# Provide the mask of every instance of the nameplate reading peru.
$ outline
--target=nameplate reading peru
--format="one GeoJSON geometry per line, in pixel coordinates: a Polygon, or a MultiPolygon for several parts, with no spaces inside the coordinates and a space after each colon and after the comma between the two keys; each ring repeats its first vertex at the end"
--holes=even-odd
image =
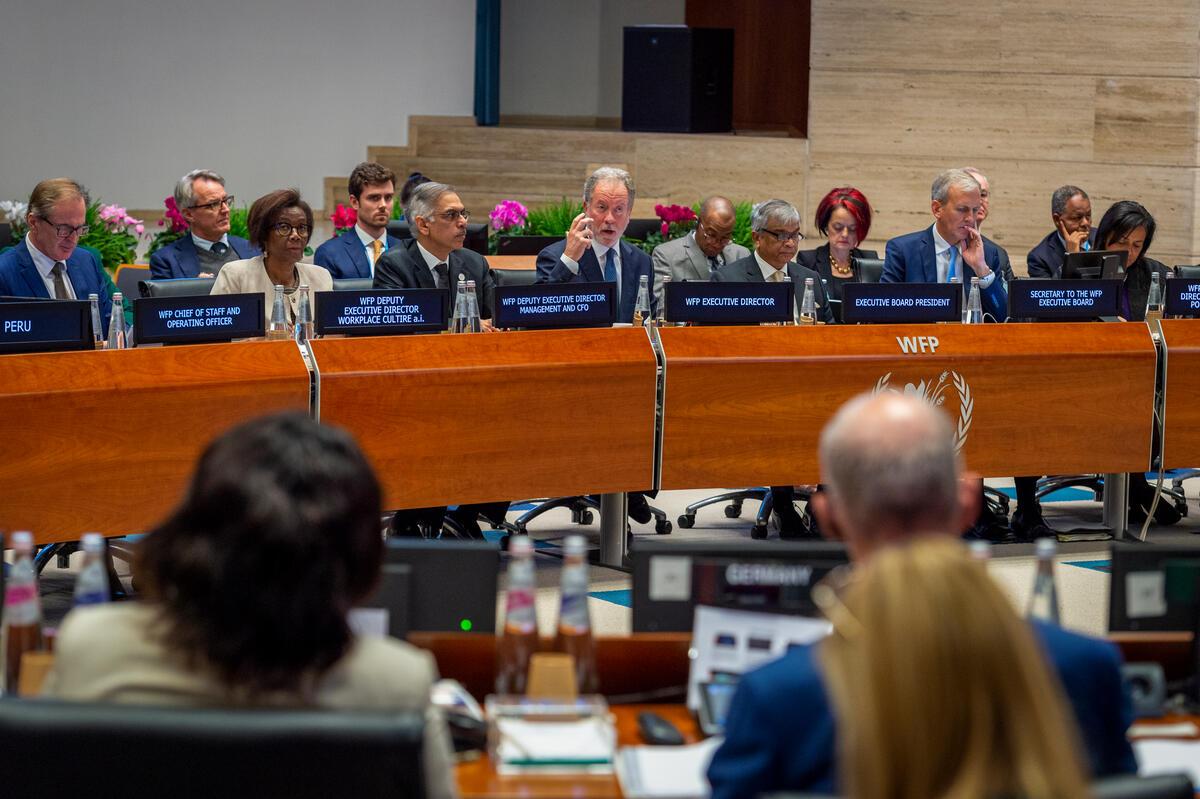
{"type": "Polygon", "coordinates": [[[673,323],[689,323],[703,325],[737,325],[792,322],[794,317],[794,286],[790,281],[781,283],[767,282],[728,282],[681,281],[668,283],[665,288],[666,318],[673,323]]]}
{"type": "Polygon", "coordinates": [[[615,283],[543,283],[526,286],[500,286],[495,289],[495,326],[502,328],[555,328],[611,326],[616,318],[615,283]]]}
{"type": "Polygon", "coordinates": [[[320,292],[316,294],[315,328],[318,335],[337,334],[355,336],[375,336],[444,331],[447,327],[449,292],[444,289],[402,289],[397,290],[345,291],[320,292]]]}
{"type": "Polygon", "coordinates": [[[90,305],[85,301],[64,301],[0,301],[0,353],[37,352],[89,349],[94,347],[90,323],[90,305]]]}
{"type": "Polygon", "coordinates": [[[220,295],[140,298],[134,300],[134,323],[135,339],[139,345],[155,343],[171,344],[217,342],[262,337],[265,333],[264,295],[258,293],[220,295]]]}
{"type": "Polygon", "coordinates": [[[843,288],[842,320],[847,324],[866,323],[884,323],[888,324],[911,323],[960,322],[964,290],[959,284],[943,283],[847,283],[843,288]]]}

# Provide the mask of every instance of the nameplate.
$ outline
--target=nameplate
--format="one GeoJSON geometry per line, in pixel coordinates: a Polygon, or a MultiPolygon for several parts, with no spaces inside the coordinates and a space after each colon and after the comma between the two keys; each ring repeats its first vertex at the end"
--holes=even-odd
{"type": "Polygon", "coordinates": [[[445,289],[419,289],[408,289],[353,291],[330,291],[317,293],[314,322],[317,335],[382,336],[426,332],[446,331],[449,312],[450,293],[445,289]]]}
{"type": "Polygon", "coordinates": [[[1200,316],[1200,279],[1178,278],[1171,278],[1166,281],[1165,294],[1164,315],[1172,317],[1195,317],[1200,316]]]}
{"type": "Polygon", "coordinates": [[[1120,280],[1082,280],[1016,279],[1008,284],[1008,315],[1010,319],[1030,319],[1052,321],[1076,320],[1081,321],[1116,316],[1120,314],[1120,280]]]}
{"type": "Polygon", "coordinates": [[[495,290],[495,326],[501,328],[562,328],[611,326],[617,318],[616,284],[611,282],[590,283],[541,283],[523,286],[498,286],[495,290]]]}
{"type": "Polygon", "coordinates": [[[791,323],[794,319],[794,297],[795,287],[792,282],[735,282],[673,281],[665,285],[666,319],[672,323],[688,323],[700,325],[746,325],[768,323],[791,323]]]}
{"type": "Polygon", "coordinates": [[[90,306],[87,301],[71,300],[46,301],[31,300],[5,301],[0,301],[0,353],[42,352],[93,349],[94,345],[90,321],[90,306]]]}
{"type": "Polygon", "coordinates": [[[265,296],[259,292],[234,294],[140,298],[134,299],[134,338],[138,345],[155,343],[170,344],[209,343],[265,336],[265,296]]]}
{"type": "Polygon", "coordinates": [[[866,283],[846,282],[842,289],[842,321],[847,324],[884,324],[962,322],[963,289],[961,285],[949,283],[866,283]]]}

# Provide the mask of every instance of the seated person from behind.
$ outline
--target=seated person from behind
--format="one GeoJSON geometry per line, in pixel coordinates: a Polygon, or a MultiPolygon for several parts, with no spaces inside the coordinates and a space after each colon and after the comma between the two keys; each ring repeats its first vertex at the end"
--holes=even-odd
{"type": "Polygon", "coordinates": [[[98,294],[105,337],[112,306],[111,296],[102,266],[91,253],[78,247],[80,237],[88,232],[86,213],[89,200],[86,190],[77,182],[67,177],[40,181],[31,193],[26,219],[29,229],[23,240],[0,254],[0,296],[87,300],[90,293],[98,294]]]}
{"type": "Polygon", "coordinates": [[[145,599],[72,610],[62,626],[44,693],[59,699],[137,704],[211,706],[271,706],[371,711],[418,710],[426,715],[424,758],[428,797],[453,797],[449,736],[443,717],[430,703],[430,689],[438,674],[431,655],[390,637],[355,636],[347,624],[347,611],[370,594],[379,578],[384,553],[380,530],[380,485],[354,440],[341,429],[318,424],[299,412],[259,418],[229,430],[206,448],[180,506],[140,543],[134,573],[145,599]]]}
{"type": "Polygon", "coordinates": [[[348,186],[351,206],[356,211],[356,223],[350,230],[337,237],[324,242],[315,252],[314,263],[327,269],[334,279],[372,278],[375,266],[383,252],[398,246],[401,240],[387,234],[387,225],[391,217],[395,192],[395,175],[393,171],[376,162],[362,162],[350,173],[348,186]]]}
{"type": "MultiPolygon", "coordinates": [[[[834,319],[819,273],[793,261],[803,235],[800,231],[800,215],[795,207],[781,199],[771,199],[756,205],[752,211],[751,226],[755,250],[751,255],[728,264],[717,271],[713,279],[718,282],[780,282],[790,279],[794,285],[797,316],[802,302],[806,278],[813,278],[816,319],[830,324],[834,319]]],[[[799,538],[813,535],[794,506],[794,487],[790,486],[771,486],[773,510],[781,538],[799,538]]]]}
{"type": "MultiPolygon", "coordinates": [[[[921,536],[955,537],[976,515],[980,498],[977,480],[963,479],[953,428],[946,414],[921,399],[889,392],[860,396],[843,406],[821,432],[819,455],[823,491],[813,497],[814,510],[826,537],[844,540],[856,568],[889,547],[904,545],[921,536]]],[[[714,799],[750,798],[778,790],[836,794],[845,787],[836,785],[838,718],[831,703],[823,666],[822,644],[793,647],[785,656],[743,676],[731,705],[724,743],[715,754],[708,772],[714,799]]],[[[1029,626],[1071,703],[1093,778],[1137,771],[1126,733],[1133,712],[1120,676],[1120,655],[1113,645],[1036,621],[1029,626]]],[[[886,652],[887,662],[870,664],[872,668],[887,668],[910,644],[902,640],[886,652]]],[[[930,681],[928,691],[940,690],[942,684],[930,681]]],[[[897,612],[909,607],[902,601],[897,612]]]]}
{"type": "Polygon", "coordinates": [[[259,292],[265,295],[265,317],[269,325],[274,302],[274,285],[284,286],[285,310],[289,326],[294,325],[298,310],[301,284],[309,285],[310,293],[332,290],[332,278],[325,268],[301,261],[312,230],[313,220],[312,210],[295,189],[279,189],[255,200],[249,211],[248,226],[251,238],[264,254],[244,260],[230,262],[221,269],[211,291],[212,295],[259,292]]]}
{"type": "Polygon", "coordinates": [[[1011,601],[987,575],[986,565],[973,558],[960,543],[936,535],[881,550],[841,585],[835,579],[813,593],[832,624],[832,634],[817,647],[816,668],[829,687],[839,755],[838,772],[842,792],[851,797],[1049,797],[1082,799],[1089,796],[1078,737],[1061,687],[1048,668],[1034,633],[1014,611],[1011,601]]]}
{"type": "MultiPolygon", "coordinates": [[[[796,259],[799,264],[818,273],[830,300],[834,301],[840,311],[843,284],[860,280],[853,267],[853,258],[878,258],[876,251],[860,250],[857,246],[868,236],[872,218],[871,208],[865,195],[854,187],[833,188],[820,202],[816,211],[815,228],[829,240],[813,250],[800,251],[796,259]]],[[[840,313],[834,315],[836,321],[840,321],[840,313]]]]}
{"type": "Polygon", "coordinates": [[[1060,187],[1053,192],[1051,200],[1051,215],[1055,228],[1027,254],[1027,271],[1030,278],[1060,278],[1066,254],[1090,250],[1094,246],[1096,229],[1091,227],[1092,209],[1089,196],[1083,189],[1069,184],[1060,187]]]}
{"type": "Polygon", "coordinates": [[[710,281],[721,266],[750,255],[746,248],[731,241],[735,223],[735,208],[728,199],[720,196],[711,196],[701,203],[696,227],[685,236],[657,245],[652,254],[655,299],[660,306],[663,301],[663,277],[669,277],[673,281],[710,281]]]}
{"type": "MultiPolygon", "coordinates": [[[[583,191],[583,212],[574,218],[564,240],[548,246],[539,253],[536,264],[537,282],[615,282],[617,286],[618,309],[616,321],[629,324],[633,319],[641,277],[647,277],[649,288],[653,289],[653,267],[649,256],[642,250],[621,239],[630,219],[635,198],[635,187],[631,176],[624,170],[608,166],[597,169],[586,179],[583,191]]],[[[658,306],[652,290],[650,297],[652,315],[658,306]]]]}
{"type": "Polygon", "coordinates": [[[964,292],[968,291],[972,277],[979,277],[983,311],[997,321],[1007,319],[1007,291],[1002,275],[1002,257],[998,247],[982,237],[977,228],[977,220],[982,208],[981,187],[975,177],[960,169],[950,169],[936,176],[931,189],[931,211],[936,221],[928,228],[889,240],[885,249],[885,263],[880,282],[945,283],[955,276],[964,283],[964,292]]]}
{"type": "Polygon", "coordinates": [[[377,289],[442,288],[450,290],[452,311],[460,275],[467,281],[474,281],[478,308],[485,329],[490,330],[494,297],[494,278],[485,256],[464,247],[470,214],[453,187],[441,183],[426,181],[413,187],[405,212],[413,237],[399,242],[398,246],[383,254],[375,266],[373,287],[377,289]]]}
{"type": "Polygon", "coordinates": [[[198,169],[185,174],[176,184],[174,198],[177,209],[189,224],[189,231],[178,239],[153,253],[150,258],[151,275],[155,279],[171,279],[205,277],[214,277],[226,263],[259,255],[260,249],[244,239],[229,235],[230,217],[234,196],[226,193],[224,177],[210,170],[198,169]]]}

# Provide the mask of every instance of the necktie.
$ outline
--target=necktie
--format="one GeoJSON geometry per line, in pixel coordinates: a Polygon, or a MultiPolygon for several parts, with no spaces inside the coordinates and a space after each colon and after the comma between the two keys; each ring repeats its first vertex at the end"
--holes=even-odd
{"type": "Polygon", "coordinates": [[[952,245],[950,248],[949,263],[947,274],[947,282],[950,282],[956,275],[956,263],[958,251],[956,247],[952,245]]]}
{"type": "Polygon", "coordinates": [[[371,245],[373,252],[372,265],[374,265],[378,260],[382,251],[382,243],[377,239],[371,240],[371,245]]]}
{"type": "Polygon", "coordinates": [[[222,257],[227,253],[229,249],[228,245],[223,242],[215,242],[211,248],[211,252],[218,257],[222,257]]]}
{"type": "Polygon", "coordinates": [[[784,282],[785,278],[785,274],[783,270],[777,268],[771,276],[771,282],[784,282]]]}
{"type": "Polygon", "coordinates": [[[52,269],[55,293],[55,299],[65,300],[71,298],[65,282],[64,277],[65,263],[60,261],[55,263],[52,269]]]}
{"type": "Polygon", "coordinates": [[[439,263],[434,268],[436,275],[436,288],[443,289],[447,289],[449,284],[448,277],[448,265],[445,263],[439,263]]]}
{"type": "Polygon", "coordinates": [[[710,278],[715,276],[719,269],[720,264],[716,256],[709,256],[708,260],[710,267],[710,278]]]}
{"type": "Polygon", "coordinates": [[[610,248],[606,254],[603,277],[606,282],[616,282],[617,278],[616,257],[614,252],[615,248],[610,248]]]}

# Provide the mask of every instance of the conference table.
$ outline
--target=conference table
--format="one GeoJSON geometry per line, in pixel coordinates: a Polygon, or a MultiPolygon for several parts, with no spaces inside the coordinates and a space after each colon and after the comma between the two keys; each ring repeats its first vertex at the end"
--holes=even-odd
{"type": "MultiPolygon", "coordinates": [[[[38,543],[77,540],[84,531],[118,535],[147,531],[175,504],[204,445],[231,425],[276,410],[304,411],[353,431],[380,475],[387,507],[404,508],[591,493],[816,482],[819,431],[842,402],[864,391],[895,390],[922,395],[948,413],[968,469],[988,477],[1039,474],[1131,472],[1149,468],[1155,401],[1156,344],[1143,323],[628,328],[318,339],[304,353],[291,341],[137,348],[132,350],[0,355],[0,528],[32,530],[38,543]]],[[[1163,322],[1167,466],[1200,465],[1200,408],[1193,402],[1200,379],[1200,321],[1170,320],[1163,322]]]]}

